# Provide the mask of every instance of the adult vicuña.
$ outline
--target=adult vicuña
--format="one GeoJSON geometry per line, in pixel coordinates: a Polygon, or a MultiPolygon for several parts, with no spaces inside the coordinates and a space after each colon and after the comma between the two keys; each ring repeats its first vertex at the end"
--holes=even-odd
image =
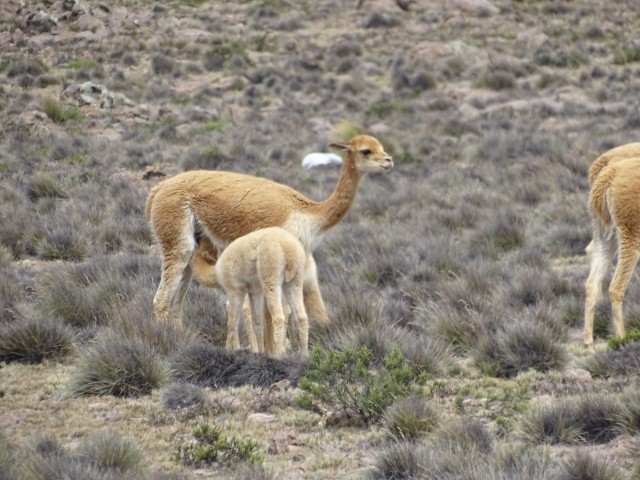
{"type": "MultiPolygon", "coordinates": [[[[331,144],[331,147],[347,153],[336,188],[326,200],[318,202],[309,199],[290,187],[265,179],[237,173],[217,171],[191,171],[182,173],[163,181],[153,188],[147,199],[145,215],[162,249],[163,258],[161,280],[154,299],[154,309],[157,318],[174,322],[177,327],[182,327],[181,311],[183,300],[192,277],[190,262],[197,245],[223,250],[232,241],[253,231],[272,226],[279,226],[292,233],[302,244],[307,255],[313,251],[323,234],[342,219],[353,203],[359,182],[364,174],[389,171],[394,163],[378,140],[368,135],[358,135],[345,144],[331,144]]],[[[308,315],[319,323],[328,323],[328,318],[316,283],[310,282],[304,285],[304,297],[308,315]]]]}
{"type": "Polygon", "coordinates": [[[612,149],[604,153],[594,161],[592,165],[590,166],[588,176],[589,184],[591,187],[599,174],[605,167],[611,163],[629,158],[640,157],[640,143],[630,143],[612,149]]]}
{"type": "MultiPolygon", "coordinates": [[[[264,341],[263,334],[265,301],[272,323],[274,354],[281,355],[284,351],[284,341],[286,330],[285,316],[282,303],[285,298],[298,323],[300,351],[306,355],[308,351],[308,320],[303,301],[303,281],[307,256],[301,243],[290,232],[278,227],[270,227],[254,231],[237,239],[227,246],[218,258],[213,271],[214,277],[208,280],[207,285],[225,289],[228,301],[228,323],[227,348],[239,348],[238,321],[242,316],[245,297],[249,295],[252,315],[245,315],[246,329],[252,352],[264,351],[264,341]]],[[[211,273],[207,268],[208,262],[203,262],[201,251],[194,255],[191,265],[196,278],[207,277],[211,273]]]]}
{"type": "Polygon", "coordinates": [[[585,303],[584,342],[587,347],[591,347],[593,343],[593,323],[596,304],[602,295],[604,278],[611,264],[617,248],[617,264],[609,289],[615,335],[622,338],[625,333],[623,310],[623,301],[625,293],[640,256],[640,156],[634,158],[616,159],[603,168],[593,179],[589,200],[589,210],[592,221],[593,237],[586,249],[591,261],[590,273],[585,284],[585,303]]]}

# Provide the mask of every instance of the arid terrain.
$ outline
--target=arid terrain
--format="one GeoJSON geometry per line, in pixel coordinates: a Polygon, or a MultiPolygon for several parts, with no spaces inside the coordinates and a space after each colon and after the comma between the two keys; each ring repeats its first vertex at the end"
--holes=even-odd
{"type": "MultiPolygon", "coordinates": [[[[2,0],[0,16],[0,479],[273,479],[640,479],[640,349],[634,341],[612,344],[609,300],[597,306],[594,350],[582,345],[582,319],[591,225],[587,210],[589,166],[603,151],[640,139],[640,22],[637,1],[473,0],[413,1],[209,0],[2,0]],[[391,172],[363,177],[352,210],[324,238],[314,254],[331,326],[311,325],[310,347],[318,352],[368,348],[374,358],[366,371],[382,379],[395,346],[415,374],[400,392],[372,420],[353,418],[321,395],[297,385],[309,366],[294,352],[278,360],[225,350],[226,318],[224,293],[192,283],[183,311],[187,332],[155,321],[152,302],[160,277],[161,255],[143,214],[146,195],[159,181],[188,169],[239,171],[285,183],[317,201],[330,196],[341,172],[336,164],[304,170],[301,158],[360,133],[376,136],[396,163],[391,172]],[[204,424],[221,430],[230,458],[193,449],[204,424]]],[[[628,340],[640,338],[640,283],[634,275],[624,301],[628,340]]],[[[325,377],[329,390],[340,383],[325,377]]]]}

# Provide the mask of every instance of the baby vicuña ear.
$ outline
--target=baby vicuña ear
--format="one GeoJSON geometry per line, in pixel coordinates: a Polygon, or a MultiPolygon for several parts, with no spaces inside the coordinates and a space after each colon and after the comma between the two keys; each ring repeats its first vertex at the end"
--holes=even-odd
{"type": "Polygon", "coordinates": [[[331,143],[329,146],[331,148],[337,150],[345,151],[349,151],[351,148],[352,147],[348,144],[331,143]]]}

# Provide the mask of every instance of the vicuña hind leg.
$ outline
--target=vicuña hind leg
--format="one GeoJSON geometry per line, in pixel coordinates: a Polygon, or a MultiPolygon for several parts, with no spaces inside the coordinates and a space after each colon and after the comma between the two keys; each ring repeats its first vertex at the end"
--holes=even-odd
{"type": "Polygon", "coordinates": [[[162,321],[168,321],[173,322],[176,327],[181,329],[182,325],[181,312],[184,296],[191,280],[191,270],[189,267],[189,255],[183,255],[181,256],[177,255],[171,258],[165,258],[162,269],[161,280],[153,301],[156,318],[162,321]]]}
{"type": "Polygon", "coordinates": [[[618,262],[616,268],[609,290],[612,308],[612,312],[615,335],[622,338],[625,334],[625,330],[623,312],[623,299],[630,280],[633,274],[640,257],[639,240],[627,232],[620,232],[618,262]]]}
{"type": "Polygon", "coordinates": [[[317,277],[317,269],[315,261],[311,254],[306,258],[305,267],[303,289],[304,305],[309,318],[321,325],[327,325],[329,320],[322,297],[317,277]]]}
{"type": "Polygon", "coordinates": [[[602,296],[604,281],[607,272],[610,267],[616,247],[616,242],[614,237],[608,238],[604,238],[596,231],[593,239],[586,249],[591,261],[590,273],[585,285],[584,338],[584,342],[585,346],[590,347],[593,343],[593,324],[596,305],[602,296]]]}
{"type": "Polygon", "coordinates": [[[163,259],[161,279],[153,301],[155,315],[159,320],[173,322],[176,327],[181,329],[183,325],[181,317],[182,302],[191,280],[192,272],[189,264],[194,253],[196,245],[193,236],[193,227],[185,217],[180,224],[180,219],[176,220],[175,229],[176,238],[173,244],[163,244],[163,259]]]}

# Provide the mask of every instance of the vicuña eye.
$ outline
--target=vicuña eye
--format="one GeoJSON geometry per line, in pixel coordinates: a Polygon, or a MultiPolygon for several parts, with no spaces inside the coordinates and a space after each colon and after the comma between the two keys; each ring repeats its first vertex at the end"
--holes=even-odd
{"type": "Polygon", "coordinates": [[[361,153],[366,156],[368,156],[373,152],[369,149],[364,149],[360,151],[362,152],[361,153]]]}

